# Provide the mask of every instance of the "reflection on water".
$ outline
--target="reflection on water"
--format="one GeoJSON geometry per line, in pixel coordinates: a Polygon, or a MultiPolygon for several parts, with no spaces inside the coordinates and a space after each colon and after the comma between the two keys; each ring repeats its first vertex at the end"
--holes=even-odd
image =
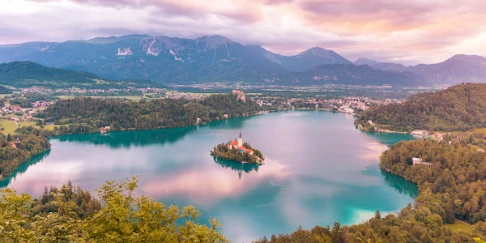
{"type": "Polygon", "coordinates": [[[246,163],[244,164],[240,162],[235,161],[231,161],[218,158],[214,157],[214,161],[220,165],[224,168],[229,168],[235,171],[237,171],[241,179],[241,172],[249,173],[252,171],[258,172],[259,165],[251,163],[246,163]]]}
{"type": "Polygon", "coordinates": [[[382,176],[385,180],[386,184],[398,191],[398,192],[402,194],[406,194],[413,198],[417,197],[418,195],[418,190],[417,186],[413,183],[404,179],[404,178],[394,175],[383,170],[381,170],[381,174],[382,176]]]}
{"type": "Polygon", "coordinates": [[[409,134],[386,133],[384,132],[364,132],[366,135],[374,139],[375,139],[381,143],[390,146],[403,140],[405,141],[409,141],[414,139],[413,135],[409,134]]]}
{"type": "Polygon", "coordinates": [[[52,139],[51,151],[32,160],[19,169],[16,174],[1,182],[22,192],[41,195],[46,185],[60,186],[70,180],[77,186],[90,190],[98,188],[107,180],[121,180],[136,174],[140,181],[137,193],[147,195],[167,204],[193,205],[202,211],[201,223],[216,217],[223,225],[222,232],[235,242],[250,242],[265,235],[291,232],[299,226],[309,228],[318,224],[325,226],[337,221],[347,224],[361,222],[372,216],[377,209],[383,212],[396,212],[412,201],[417,194],[416,186],[402,179],[380,172],[378,165],[380,153],[390,144],[409,137],[401,134],[374,134],[357,131],[353,124],[353,116],[312,111],[308,112],[284,112],[212,123],[203,126],[147,131],[115,132],[105,136],[99,134],[64,136],[52,139]],[[215,159],[208,153],[216,145],[236,138],[242,130],[244,140],[259,148],[266,156],[265,164],[261,166],[215,159]]]}
{"type": "Polygon", "coordinates": [[[71,142],[91,144],[102,145],[108,145],[112,148],[130,148],[130,146],[141,146],[153,144],[157,144],[174,143],[181,139],[185,136],[197,130],[198,127],[194,126],[187,127],[168,129],[150,130],[146,130],[130,132],[112,132],[93,137],[93,134],[69,135],[56,137],[62,142],[71,142]]]}
{"type": "Polygon", "coordinates": [[[13,179],[14,181],[16,177],[20,176],[24,173],[26,172],[29,167],[38,163],[45,159],[50,154],[51,150],[46,151],[31,158],[28,162],[22,164],[9,176],[1,180],[0,181],[0,188],[3,188],[8,186],[13,179]]]}

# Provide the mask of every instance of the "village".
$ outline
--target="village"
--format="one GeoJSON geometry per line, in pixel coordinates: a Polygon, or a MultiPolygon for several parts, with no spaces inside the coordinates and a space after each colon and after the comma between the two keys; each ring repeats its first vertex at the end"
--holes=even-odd
{"type": "Polygon", "coordinates": [[[28,88],[21,88],[19,93],[34,93],[55,94],[59,95],[64,94],[114,94],[121,92],[126,93],[136,92],[135,93],[154,93],[158,94],[163,93],[167,90],[166,89],[156,88],[149,88],[151,87],[143,88],[137,88],[133,87],[121,88],[99,89],[82,89],[66,88],[52,89],[40,87],[32,87],[28,88]]]}
{"type": "Polygon", "coordinates": [[[48,106],[52,104],[52,102],[41,101],[31,102],[31,108],[23,108],[18,105],[12,105],[8,103],[5,104],[0,110],[0,116],[8,116],[11,120],[15,122],[19,122],[24,121],[24,122],[29,121],[32,119],[34,114],[38,112],[39,109],[44,109],[48,107],[48,106]]]}
{"type": "Polygon", "coordinates": [[[252,98],[258,105],[272,107],[277,110],[319,110],[339,112],[353,115],[366,110],[371,106],[376,105],[398,104],[404,101],[401,99],[377,99],[365,97],[346,96],[337,98],[313,97],[301,97],[303,98],[295,97],[291,98],[273,97],[258,96],[252,98]]]}

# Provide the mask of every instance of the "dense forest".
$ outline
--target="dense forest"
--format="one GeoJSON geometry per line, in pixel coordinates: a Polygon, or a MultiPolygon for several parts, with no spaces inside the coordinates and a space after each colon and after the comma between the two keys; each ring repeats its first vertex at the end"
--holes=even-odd
{"type": "MultiPolygon", "coordinates": [[[[224,119],[226,114],[228,118],[252,115],[259,111],[260,107],[250,100],[244,102],[238,99],[236,95],[227,94],[225,95],[213,95],[198,101],[179,99],[165,99],[133,101],[126,101],[110,99],[101,99],[85,97],[71,99],[61,100],[50,106],[38,115],[39,118],[43,118],[45,122],[52,122],[57,125],[63,125],[72,124],[76,127],[82,124],[88,129],[88,132],[93,132],[101,127],[110,126],[111,130],[149,129],[178,127],[187,126],[218,120],[224,119]]],[[[73,131],[73,133],[78,133],[81,131],[73,131]]]]}
{"type": "Polygon", "coordinates": [[[14,92],[10,89],[9,89],[2,85],[0,85],[0,94],[11,94],[14,92]]]}
{"type": "Polygon", "coordinates": [[[264,157],[260,150],[256,149],[252,147],[247,143],[246,142],[242,144],[244,148],[249,149],[253,151],[253,155],[251,155],[247,152],[240,153],[238,149],[235,148],[229,149],[226,144],[223,143],[216,146],[211,153],[214,157],[226,160],[237,161],[242,162],[240,161],[245,161],[249,163],[260,163],[260,161],[264,160],[264,157]]]}
{"type": "Polygon", "coordinates": [[[25,128],[17,130],[19,132],[14,135],[0,133],[0,178],[7,176],[12,172],[22,163],[34,156],[41,153],[50,148],[50,144],[45,134],[41,132],[39,134],[39,130],[30,128],[25,128]],[[37,130],[37,132],[33,131],[37,130]]]}
{"type": "Polygon", "coordinates": [[[447,140],[439,142],[429,139],[398,143],[394,145],[382,155],[380,167],[417,184],[421,194],[415,202],[425,205],[434,213],[440,215],[444,222],[453,223],[455,218],[473,223],[486,220],[486,154],[477,148],[462,140],[452,140],[450,145],[447,140]],[[434,164],[431,168],[423,165],[412,165],[412,159],[415,157],[434,164]]]}
{"type": "Polygon", "coordinates": [[[198,222],[199,213],[192,205],[181,208],[174,206],[167,206],[144,196],[133,197],[139,181],[135,178],[119,182],[109,181],[98,190],[97,200],[89,192],[75,187],[70,183],[59,188],[48,188],[43,195],[36,199],[27,194],[18,195],[13,189],[5,189],[0,192],[0,232],[2,236],[2,242],[179,242],[183,243],[202,242],[229,242],[217,229],[221,225],[214,219],[209,221],[209,226],[198,222]]]}
{"type": "Polygon", "coordinates": [[[486,84],[460,84],[441,91],[428,93],[423,93],[410,96],[404,103],[372,107],[361,114],[357,116],[356,124],[362,126],[364,130],[374,130],[374,127],[367,121],[371,121],[382,129],[387,129],[397,131],[404,131],[409,132],[413,130],[422,129],[436,131],[464,131],[486,127],[486,95],[486,84]]]}

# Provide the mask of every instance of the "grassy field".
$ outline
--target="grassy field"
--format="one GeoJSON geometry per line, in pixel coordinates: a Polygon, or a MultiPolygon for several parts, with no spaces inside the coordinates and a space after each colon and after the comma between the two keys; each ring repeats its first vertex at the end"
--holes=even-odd
{"type": "Polygon", "coordinates": [[[486,134],[486,128],[481,128],[483,129],[476,129],[476,133],[477,132],[481,133],[486,134]]]}
{"type": "Polygon", "coordinates": [[[36,123],[32,121],[28,122],[18,122],[18,123],[20,126],[21,127],[35,126],[36,123]]]}
{"type": "Polygon", "coordinates": [[[5,134],[13,134],[17,128],[17,126],[15,122],[3,119],[0,119],[0,127],[4,129],[3,132],[5,134]]]}
{"type": "Polygon", "coordinates": [[[44,129],[50,131],[54,130],[55,125],[48,125],[44,126],[44,129]]]}
{"type": "Polygon", "coordinates": [[[457,220],[456,220],[454,224],[446,224],[443,226],[454,232],[465,232],[472,233],[474,230],[474,226],[464,222],[457,220]]]}
{"type": "MultiPolygon", "coordinates": [[[[142,99],[142,96],[81,96],[83,97],[100,98],[100,99],[103,98],[120,99],[127,99],[131,100],[138,101],[142,99]]],[[[72,99],[78,97],[82,97],[80,96],[70,96],[64,95],[66,96],[57,96],[61,99],[72,99]]]]}

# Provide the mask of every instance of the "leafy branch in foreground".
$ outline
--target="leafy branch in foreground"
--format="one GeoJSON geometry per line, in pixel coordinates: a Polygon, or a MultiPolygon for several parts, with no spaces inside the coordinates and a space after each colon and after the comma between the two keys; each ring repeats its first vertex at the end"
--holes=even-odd
{"type": "MultiPolygon", "coordinates": [[[[28,194],[18,195],[14,189],[5,189],[0,192],[0,232],[3,242],[28,242],[32,241],[47,242],[229,242],[224,236],[216,230],[222,225],[214,219],[210,221],[210,226],[198,223],[199,212],[192,206],[186,206],[181,209],[176,206],[168,206],[144,196],[134,198],[134,193],[138,185],[138,179],[134,177],[120,182],[108,181],[98,191],[98,196],[101,201],[98,208],[89,216],[83,218],[73,211],[75,201],[70,196],[76,191],[83,194],[87,192],[78,189],[74,191],[69,186],[65,185],[59,190],[51,190],[52,200],[43,201],[56,206],[57,210],[52,212],[35,214],[33,209],[37,207],[42,197],[36,201],[28,194]]],[[[90,200],[98,201],[90,196],[90,200]]]]}

